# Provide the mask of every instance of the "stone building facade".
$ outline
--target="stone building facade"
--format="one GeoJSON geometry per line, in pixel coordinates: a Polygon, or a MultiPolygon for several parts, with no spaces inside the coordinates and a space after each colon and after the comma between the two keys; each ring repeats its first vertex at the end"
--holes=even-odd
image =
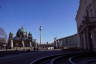
{"type": "Polygon", "coordinates": [[[78,8],[76,19],[77,23],[78,33],[80,37],[80,41],[81,45],[80,43],[82,49],[90,50],[90,51],[95,49],[96,47],[96,0],[80,0],[79,10],[78,8]]]}
{"type": "Polygon", "coordinates": [[[75,34],[67,37],[61,38],[55,40],[54,43],[55,48],[66,48],[64,49],[69,48],[79,48],[80,46],[80,39],[78,35],[79,34],[75,34]]]}
{"type": "Polygon", "coordinates": [[[8,42],[8,48],[12,48],[10,49],[17,47],[32,47],[33,46],[32,35],[30,32],[28,33],[25,31],[23,27],[22,27],[17,31],[16,36],[12,35],[14,34],[10,32],[8,42]]]}

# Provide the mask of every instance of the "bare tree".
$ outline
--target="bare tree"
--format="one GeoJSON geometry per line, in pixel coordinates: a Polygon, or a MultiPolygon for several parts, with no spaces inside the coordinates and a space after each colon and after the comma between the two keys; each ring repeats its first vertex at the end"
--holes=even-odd
{"type": "Polygon", "coordinates": [[[7,37],[6,33],[3,28],[0,28],[0,38],[2,38],[6,39],[7,37]]]}

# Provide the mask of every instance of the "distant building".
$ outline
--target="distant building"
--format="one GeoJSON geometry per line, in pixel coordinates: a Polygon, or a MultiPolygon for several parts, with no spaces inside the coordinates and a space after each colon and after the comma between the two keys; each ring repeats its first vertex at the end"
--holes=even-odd
{"type": "Polygon", "coordinates": [[[74,35],[73,35],[66,37],[58,39],[55,39],[54,43],[54,47],[57,48],[79,48],[80,46],[79,47],[80,43],[80,39],[78,35],[76,34],[74,35]]]}
{"type": "Polygon", "coordinates": [[[50,48],[55,47],[51,44],[38,44],[38,48],[42,50],[44,49],[48,50],[48,48],[50,48]]]}
{"type": "Polygon", "coordinates": [[[12,35],[14,34],[10,32],[8,42],[8,48],[22,47],[32,47],[33,46],[33,42],[32,35],[30,32],[28,33],[25,31],[23,27],[22,27],[17,31],[16,36],[12,35]]]}
{"type": "Polygon", "coordinates": [[[80,37],[81,48],[84,49],[88,50],[92,50],[96,49],[96,0],[80,0],[80,3],[76,18],[77,23],[78,33],[80,37]]]}

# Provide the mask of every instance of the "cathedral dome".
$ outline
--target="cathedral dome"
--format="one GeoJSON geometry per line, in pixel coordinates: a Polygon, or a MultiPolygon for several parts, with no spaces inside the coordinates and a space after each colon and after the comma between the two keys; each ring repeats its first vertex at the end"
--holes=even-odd
{"type": "Polygon", "coordinates": [[[22,27],[17,31],[24,33],[27,31],[22,27]]]}
{"type": "Polygon", "coordinates": [[[22,27],[17,31],[17,32],[16,36],[19,37],[27,37],[27,33],[25,29],[22,27]]]}

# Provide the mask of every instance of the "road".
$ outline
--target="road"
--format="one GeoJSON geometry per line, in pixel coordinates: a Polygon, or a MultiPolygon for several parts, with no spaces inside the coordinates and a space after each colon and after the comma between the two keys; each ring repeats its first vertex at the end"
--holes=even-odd
{"type": "MultiPolygon", "coordinates": [[[[3,57],[0,57],[0,64],[29,64],[33,61],[37,59],[42,57],[56,54],[61,54],[66,52],[62,51],[36,51],[38,52],[34,52],[22,53],[16,54],[3,57]]],[[[68,53],[67,51],[66,53],[68,53]]]]}

